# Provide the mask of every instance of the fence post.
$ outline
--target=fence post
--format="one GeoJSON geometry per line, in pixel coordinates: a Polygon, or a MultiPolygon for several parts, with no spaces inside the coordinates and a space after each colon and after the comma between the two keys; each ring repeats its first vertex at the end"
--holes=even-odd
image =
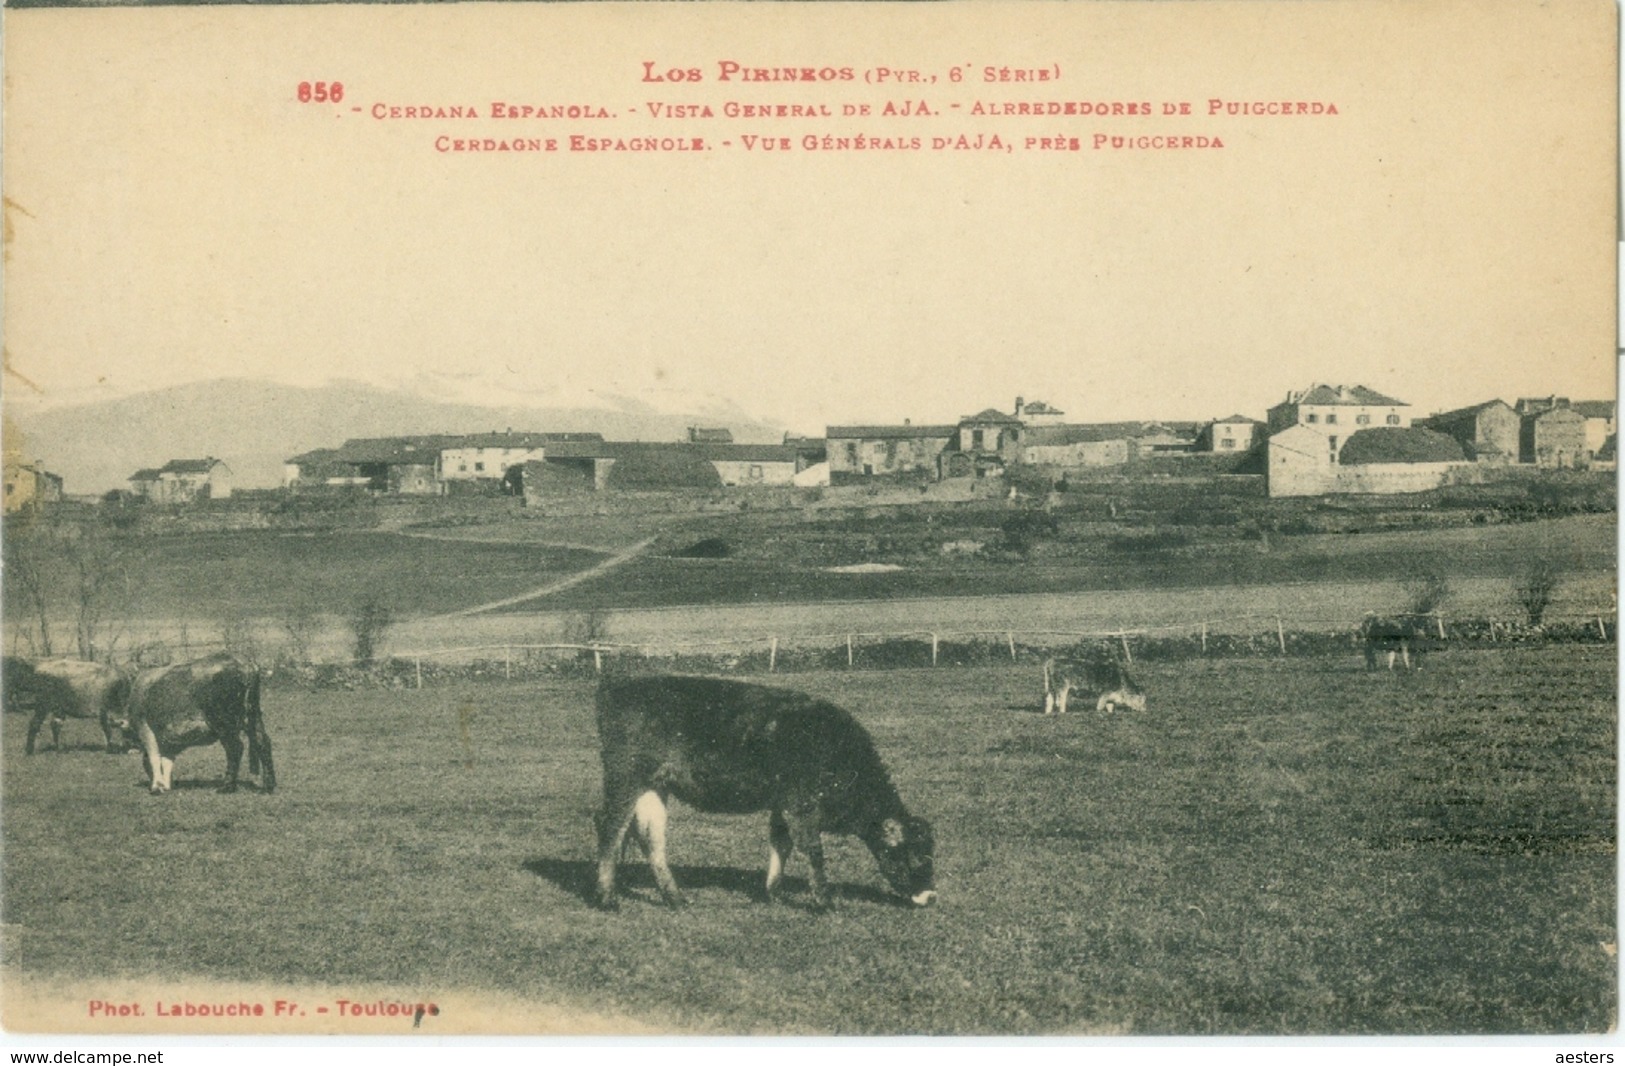
{"type": "Polygon", "coordinates": [[[778,641],[776,636],[770,638],[770,648],[769,673],[774,672],[776,665],[776,657],[778,641]]]}
{"type": "Polygon", "coordinates": [[[1013,631],[1007,633],[1007,639],[1010,653],[1013,663],[1018,659],[1013,637],[1013,631]]]}
{"type": "Polygon", "coordinates": [[[1208,624],[1204,621],[1201,626],[1201,651],[1204,656],[1207,652],[1208,634],[1208,624]]]}
{"type": "Polygon", "coordinates": [[[511,667],[512,663],[511,646],[504,645],[505,661],[505,679],[511,679],[511,667]]]}
{"type": "Polygon", "coordinates": [[[601,650],[598,646],[594,645],[593,650],[595,666],[595,672],[602,673],[602,657],[601,650]]]}
{"type": "Polygon", "coordinates": [[[1287,649],[1284,633],[1284,621],[1278,617],[1278,638],[1282,654],[1286,655],[1287,649]]]}
{"type": "Polygon", "coordinates": [[[1133,663],[1132,654],[1126,636],[1126,632],[1120,629],[1119,634],[1120,642],[1123,649],[1126,661],[1131,664],[1133,663]]]}
{"type": "Polygon", "coordinates": [[[1606,629],[1603,617],[1599,614],[1596,619],[1601,639],[1606,641],[1607,637],[1606,629]]]}
{"type": "Polygon", "coordinates": [[[932,664],[934,668],[938,665],[938,636],[934,631],[931,635],[932,659],[932,664]]]}
{"type": "Polygon", "coordinates": [[[854,661],[853,636],[848,634],[846,643],[848,663],[849,669],[853,667],[854,661]]]}
{"type": "Polygon", "coordinates": [[[1497,641],[1496,628],[1496,624],[1493,619],[1488,622],[1489,635],[1492,642],[1497,641]]]}
{"type": "Polygon", "coordinates": [[[1442,612],[1438,612],[1436,615],[1438,637],[1441,641],[1445,639],[1445,627],[1442,612]]]}
{"type": "Polygon", "coordinates": [[[415,656],[416,689],[422,689],[422,684],[421,661],[421,656],[415,656]]]}

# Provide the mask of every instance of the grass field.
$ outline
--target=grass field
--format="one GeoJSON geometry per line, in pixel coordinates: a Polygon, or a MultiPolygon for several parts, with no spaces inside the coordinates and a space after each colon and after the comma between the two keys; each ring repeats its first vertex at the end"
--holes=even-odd
{"type": "Polygon", "coordinates": [[[759,901],[767,820],[674,813],[671,858],[693,906],[665,910],[640,864],[626,874],[630,897],[617,915],[590,909],[591,819],[599,783],[587,681],[449,685],[405,692],[268,689],[264,704],[280,777],[275,795],[214,793],[224,762],[218,747],[184,754],[175,793],[151,798],[138,786],[138,759],[92,752],[93,728],[69,724],[79,750],[24,758],[19,719],[4,722],[4,931],[9,983],[171,979],[390,988],[421,998],[455,987],[552,1008],[577,1006],[675,1031],[747,1033],[1601,1033],[1615,1024],[1615,648],[1566,647],[1438,654],[1416,675],[1366,674],[1358,659],[1211,660],[1143,670],[1153,704],[1145,716],[1039,716],[1037,678],[1029,668],[799,674],[787,682],[843,702],[869,726],[907,802],[937,825],[939,907],[917,912],[891,902],[862,846],[834,838],[826,845],[839,908],[825,917],[806,911],[803,862],[793,861],[784,904],[759,901]]]}

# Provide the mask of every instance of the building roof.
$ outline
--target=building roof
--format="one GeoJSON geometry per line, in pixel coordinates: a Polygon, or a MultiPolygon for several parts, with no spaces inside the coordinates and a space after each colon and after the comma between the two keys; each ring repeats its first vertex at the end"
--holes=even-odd
{"type": "Polygon", "coordinates": [[[159,475],[167,473],[182,474],[207,474],[217,465],[224,465],[221,460],[210,457],[199,459],[173,459],[157,471],[159,475]]]}
{"type": "Polygon", "coordinates": [[[1015,417],[992,408],[988,408],[977,414],[962,417],[959,425],[974,424],[997,424],[1022,425],[1021,420],[1015,417]]]}
{"type": "Polygon", "coordinates": [[[156,481],[159,477],[159,470],[156,468],[144,468],[137,471],[125,480],[132,481],[156,481]]]}
{"type": "Polygon", "coordinates": [[[1435,414],[1422,421],[1426,423],[1439,423],[1461,419],[1475,417],[1487,409],[1498,406],[1511,410],[1511,406],[1497,398],[1473,405],[1435,414]]]}
{"type": "Polygon", "coordinates": [[[1571,406],[1561,406],[1529,411],[1523,414],[1524,421],[1555,421],[1584,422],[1587,418],[1571,406]]]}
{"type": "Polygon", "coordinates": [[[1214,424],[1239,424],[1258,425],[1262,424],[1257,420],[1249,418],[1238,413],[1228,417],[1214,420],[1214,424]]]}
{"type": "Polygon", "coordinates": [[[1460,461],[1466,458],[1460,443],[1453,438],[1433,430],[1415,427],[1374,427],[1357,431],[1349,436],[1338,453],[1338,462],[1343,465],[1359,465],[1377,463],[1411,463],[1460,461]]]}
{"type": "Polygon", "coordinates": [[[1587,418],[1600,418],[1611,419],[1615,418],[1616,406],[1615,401],[1604,400],[1600,401],[1576,401],[1571,404],[1571,408],[1587,418]]]}
{"type": "Polygon", "coordinates": [[[440,449],[465,448],[483,448],[532,449],[556,443],[590,441],[599,441],[604,438],[597,432],[494,432],[481,434],[448,435],[441,438],[440,449]]]}
{"type": "Polygon", "coordinates": [[[890,439],[951,438],[958,432],[958,425],[903,424],[899,425],[870,425],[826,426],[826,440],[840,439],[890,439]]]}
{"type": "Polygon", "coordinates": [[[1299,405],[1410,406],[1405,402],[1383,395],[1363,386],[1336,386],[1316,384],[1300,392],[1289,393],[1286,403],[1299,405]]]}
{"type": "Polygon", "coordinates": [[[798,453],[794,445],[750,444],[713,444],[678,442],[564,442],[547,450],[547,459],[614,459],[639,458],[657,454],[681,455],[706,461],[769,462],[795,463],[798,453]]]}
{"type": "Polygon", "coordinates": [[[1064,415],[1064,412],[1042,401],[1035,401],[1022,405],[1022,415],[1055,416],[1064,415]]]}

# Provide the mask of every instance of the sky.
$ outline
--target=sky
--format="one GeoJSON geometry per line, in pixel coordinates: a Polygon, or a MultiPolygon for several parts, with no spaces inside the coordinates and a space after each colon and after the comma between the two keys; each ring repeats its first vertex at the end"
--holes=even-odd
{"type": "Polygon", "coordinates": [[[1048,401],[1078,421],[1254,415],[1311,382],[1363,384],[1427,411],[1522,395],[1612,396],[1616,358],[1612,3],[1263,3],[900,5],[464,5],[7,12],[5,157],[7,402],[55,404],[231,375],[312,386],[338,377],[423,389],[453,379],[472,392],[566,402],[598,392],[717,396],[797,432],[835,423],[947,421],[1021,397],[1048,401]],[[702,152],[441,153],[436,139],[571,136],[702,138],[702,152]],[[854,70],[852,82],[722,82],[723,62],[854,70]],[[975,104],[1151,104],[1153,115],[971,116],[975,104]],[[486,117],[493,101],[605,109],[609,119],[498,120],[486,117]],[[1213,100],[1335,104],[1337,115],[1208,115],[1213,100]],[[802,138],[824,134],[923,140],[922,149],[806,151],[802,138]],[[834,116],[743,120],[720,117],[727,102],[831,107],[834,116]],[[1096,136],[1218,138],[1223,149],[1094,148],[1096,136]],[[373,118],[375,107],[474,108],[479,120],[373,118]],[[997,134],[1014,150],[933,149],[934,138],[997,134]],[[299,102],[298,84],[343,83],[342,103],[299,102]],[[984,82],[986,67],[1053,73],[1046,83],[984,82]],[[654,118],[651,104],[708,104],[714,118],[654,118]],[[1079,138],[1080,151],[1028,150],[1027,137],[1079,138]],[[906,85],[867,82],[882,67],[937,79],[906,85]],[[789,152],[745,149],[744,135],[790,139],[789,152]],[[874,111],[924,100],[932,114],[882,117],[874,111]],[[699,71],[699,81],[649,82],[645,71],[699,71]]]}

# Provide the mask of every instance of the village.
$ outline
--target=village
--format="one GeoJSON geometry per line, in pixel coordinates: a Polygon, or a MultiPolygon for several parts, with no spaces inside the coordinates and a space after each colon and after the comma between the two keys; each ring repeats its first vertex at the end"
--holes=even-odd
{"type": "MultiPolygon", "coordinates": [[[[1616,402],[1555,396],[1494,399],[1418,418],[1408,403],[1360,385],[1315,384],[1289,393],[1260,420],[1237,414],[1203,423],[1183,421],[1070,422],[1056,406],[1018,396],[1009,412],[991,407],[951,423],[828,425],[822,438],[786,436],[777,444],[737,443],[728,428],[693,426],[682,441],[612,441],[598,433],[516,431],[361,438],[287,457],[280,489],[292,495],[357,493],[405,497],[497,495],[521,498],[529,508],[572,495],[630,490],[663,490],[957,483],[1029,471],[1057,480],[1091,471],[1135,472],[1151,460],[1170,461],[1207,456],[1206,464],[1188,463],[1192,473],[1261,477],[1268,497],[1417,493],[1450,485],[1486,483],[1520,470],[1613,469],[1616,449],[1616,402]]],[[[127,489],[105,494],[111,500],[183,505],[231,497],[234,474],[223,458],[179,457],[131,473],[127,489]]],[[[68,485],[44,465],[8,455],[4,475],[5,513],[68,499],[68,485]]]]}

